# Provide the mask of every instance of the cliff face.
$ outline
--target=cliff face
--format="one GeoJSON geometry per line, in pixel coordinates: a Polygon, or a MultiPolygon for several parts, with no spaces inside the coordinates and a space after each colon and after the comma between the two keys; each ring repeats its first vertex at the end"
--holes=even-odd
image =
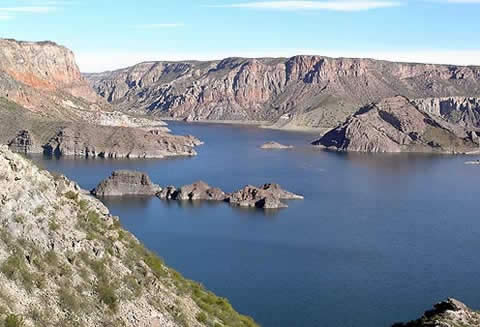
{"type": "Polygon", "coordinates": [[[440,116],[453,123],[461,125],[467,128],[476,129],[480,128],[480,97],[447,97],[445,98],[432,98],[416,99],[413,101],[418,107],[427,112],[440,116]]]}
{"type": "Polygon", "coordinates": [[[0,39],[0,72],[5,80],[10,80],[9,83],[0,83],[0,95],[9,98],[18,103],[27,107],[34,107],[36,103],[41,104],[32,96],[38,91],[46,92],[61,95],[62,93],[85,100],[91,103],[98,101],[97,97],[81,74],[76,64],[73,53],[68,49],[51,42],[27,42],[5,39],[0,39]]]}
{"type": "Polygon", "coordinates": [[[366,59],[338,59],[316,56],[297,56],[289,59],[253,59],[231,58],[220,61],[200,62],[148,62],[117,71],[85,75],[97,93],[123,110],[135,109],[175,118],[222,120],[265,120],[277,122],[276,126],[302,126],[330,128],[342,121],[359,107],[369,103],[400,94],[412,98],[480,95],[480,68],[474,67],[396,63],[366,59]]]}
{"type": "Polygon", "coordinates": [[[469,153],[479,150],[479,139],[475,132],[469,131],[456,124],[451,124],[440,117],[423,111],[416,106],[405,97],[397,96],[363,107],[338,127],[328,132],[312,144],[323,146],[330,149],[345,151],[376,152],[428,152],[451,153],[469,153]]]}
{"type": "Polygon", "coordinates": [[[0,146],[0,215],[2,222],[0,233],[0,325],[13,326],[131,326],[146,327],[175,326],[221,326],[252,327],[257,326],[252,320],[235,312],[226,299],[218,298],[195,282],[184,279],[179,273],[168,267],[157,257],[142,246],[134,236],[122,228],[117,217],[113,217],[102,203],[87,195],[74,183],[61,176],[53,176],[48,172],[40,170],[27,160],[9,151],[6,147],[0,146]],[[14,324],[21,320],[25,324],[14,324]]]}

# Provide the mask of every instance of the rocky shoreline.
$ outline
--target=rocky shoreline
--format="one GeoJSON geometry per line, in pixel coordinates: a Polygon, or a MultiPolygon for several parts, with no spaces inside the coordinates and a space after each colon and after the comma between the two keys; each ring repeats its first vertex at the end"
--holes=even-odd
{"type": "Polygon", "coordinates": [[[141,172],[124,170],[119,171],[114,171],[111,176],[100,183],[91,193],[97,197],[112,196],[143,195],[156,196],[160,199],[164,200],[185,201],[213,201],[226,202],[233,206],[266,209],[276,209],[285,208],[289,207],[282,200],[302,200],[303,196],[286,191],[279,184],[266,184],[256,187],[257,186],[248,185],[243,188],[232,193],[227,193],[220,189],[209,185],[202,181],[180,187],[170,186],[162,187],[153,183],[147,174],[141,172]]]}
{"type": "Polygon", "coordinates": [[[406,323],[396,323],[391,327],[476,327],[480,326],[480,313],[471,309],[461,302],[455,299],[450,298],[445,301],[436,304],[432,310],[427,310],[420,319],[406,323]]]}

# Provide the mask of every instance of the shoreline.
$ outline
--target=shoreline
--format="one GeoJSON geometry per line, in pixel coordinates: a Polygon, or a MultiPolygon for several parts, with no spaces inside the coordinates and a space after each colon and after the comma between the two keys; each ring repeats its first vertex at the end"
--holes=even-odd
{"type": "Polygon", "coordinates": [[[326,128],[295,127],[282,128],[271,125],[268,125],[273,123],[269,121],[259,121],[225,120],[212,120],[202,119],[190,121],[185,121],[184,119],[167,117],[166,118],[160,117],[158,118],[166,122],[171,121],[182,122],[186,124],[210,124],[229,125],[248,126],[266,129],[282,131],[291,132],[297,132],[302,133],[315,134],[319,133],[322,135],[330,129],[326,128]]]}

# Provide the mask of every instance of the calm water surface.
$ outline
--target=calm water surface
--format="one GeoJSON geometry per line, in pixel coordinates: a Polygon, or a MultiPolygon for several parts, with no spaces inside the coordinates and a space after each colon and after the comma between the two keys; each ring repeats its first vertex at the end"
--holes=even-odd
{"type": "Polygon", "coordinates": [[[155,198],[126,198],[104,201],[114,214],[120,216],[125,227],[187,277],[199,281],[219,295],[227,297],[238,311],[252,316],[264,327],[318,326],[347,327],[379,327],[415,318],[435,302],[450,296],[457,297],[475,307],[480,307],[480,226],[478,192],[480,181],[480,167],[464,165],[465,157],[414,155],[369,155],[328,153],[302,146],[315,137],[309,134],[293,133],[234,126],[170,123],[174,133],[195,135],[206,142],[195,158],[161,160],[52,160],[37,158],[49,170],[62,172],[85,188],[92,188],[116,168],[135,169],[147,172],[155,183],[179,185],[188,184],[200,179],[230,192],[248,184],[278,182],[287,189],[304,195],[306,200],[289,202],[290,208],[276,212],[236,209],[224,204],[183,204],[161,201],[155,198]],[[292,150],[268,151],[258,149],[259,145],[270,140],[301,146],[292,150]]]}

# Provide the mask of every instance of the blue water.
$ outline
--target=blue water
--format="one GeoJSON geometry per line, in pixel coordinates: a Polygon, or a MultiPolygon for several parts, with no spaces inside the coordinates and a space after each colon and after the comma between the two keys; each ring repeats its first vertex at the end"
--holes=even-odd
{"type": "Polygon", "coordinates": [[[36,158],[50,170],[62,172],[85,188],[92,188],[115,169],[124,168],[145,171],[160,185],[184,185],[200,179],[230,192],[245,185],[277,182],[289,190],[304,195],[306,200],[289,202],[290,208],[274,212],[236,209],[222,203],[183,204],[150,198],[126,198],[104,201],[114,215],[119,215],[125,227],[187,277],[199,281],[217,294],[228,298],[238,311],[250,315],[264,327],[318,326],[327,327],[380,327],[415,318],[438,301],[450,296],[458,298],[474,307],[480,307],[480,259],[480,226],[478,192],[480,181],[480,167],[463,165],[469,158],[458,156],[341,154],[325,152],[304,146],[315,137],[310,134],[292,133],[237,126],[171,123],[170,127],[175,133],[196,135],[206,143],[198,149],[199,155],[194,158],[158,160],[84,160],[36,158]],[[292,150],[271,151],[259,150],[258,145],[271,140],[300,146],[292,150]]]}

